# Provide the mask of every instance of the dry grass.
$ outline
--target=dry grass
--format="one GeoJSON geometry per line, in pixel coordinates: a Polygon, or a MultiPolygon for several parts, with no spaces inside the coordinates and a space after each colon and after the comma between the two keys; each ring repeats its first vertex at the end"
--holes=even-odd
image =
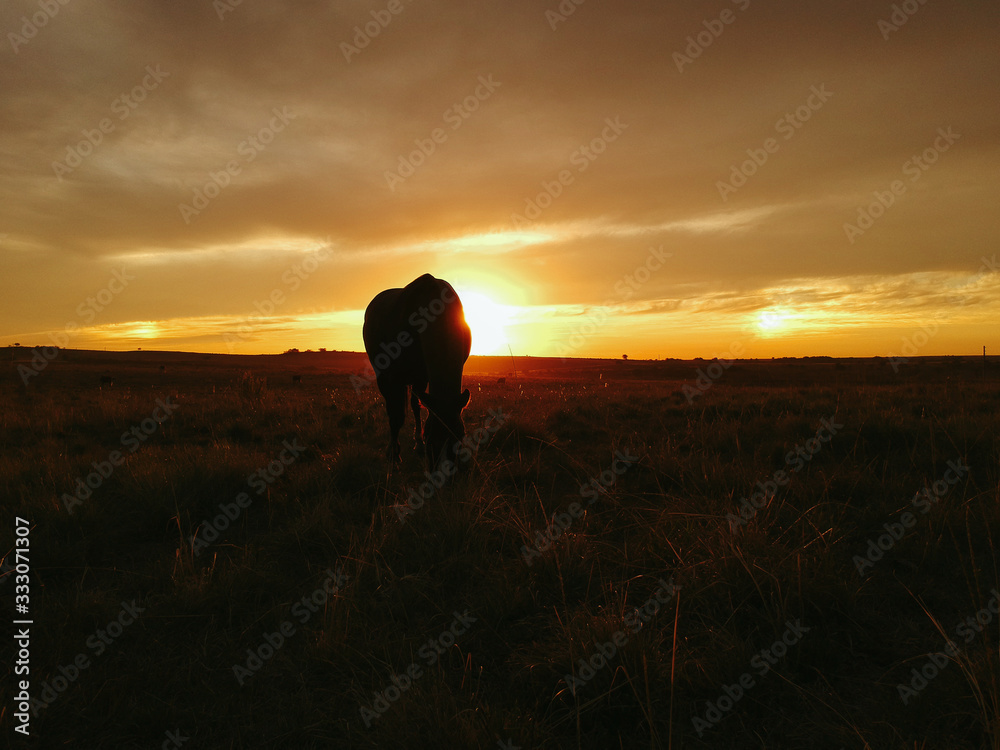
{"type": "MultiPolygon", "coordinates": [[[[387,429],[376,390],[355,394],[345,373],[317,371],[294,385],[277,358],[271,369],[237,364],[159,372],[154,365],[117,370],[115,387],[100,389],[83,364],[57,362],[25,389],[11,372],[0,386],[0,499],[11,533],[15,514],[32,519],[33,693],[82,652],[92,663],[32,724],[36,747],[154,748],[177,728],[196,747],[497,747],[498,739],[525,748],[1000,748],[997,617],[965,644],[955,628],[986,605],[1000,581],[994,540],[1000,527],[1000,392],[997,382],[964,377],[959,367],[865,379],[847,367],[848,384],[816,383],[782,363],[752,379],[736,367],[691,405],[678,392],[686,379],[581,376],[523,380],[468,377],[474,396],[465,420],[470,431],[487,423],[489,408],[510,415],[463,473],[402,522],[393,508],[426,479],[404,429],[404,467],[389,475],[382,458],[387,429]],[[71,516],[60,499],[168,395],[180,406],[71,516]],[[853,559],[958,458],[971,470],[863,576],[853,559]],[[790,467],[785,455],[814,436],[824,417],[844,425],[750,521],[733,531],[726,519],[755,485],[790,467]],[[957,641],[962,655],[905,706],[896,691],[947,637],[957,641]],[[575,501],[587,510],[528,566],[521,548],[575,501]],[[287,620],[296,631],[241,687],[232,670],[287,620]],[[756,683],[701,737],[691,721],[749,671],[756,683]],[[252,501],[209,547],[195,553],[190,538],[244,491],[252,501]],[[620,630],[628,640],[574,695],[564,680],[620,630]],[[87,640],[133,599],[146,610],[98,656],[87,640]],[[413,663],[422,674],[367,728],[360,712],[413,663]],[[761,677],[753,660],[797,619],[810,630],[761,677]],[[341,565],[347,582],[302,624],[295,607],[341,565]],[[295,439],[307,448],[257,495],[247,477],[267,467],[295,439]],[[588,506],[580,487],[612,468],[615,450],[639,457],[588,506]],[[681,590],[638,628],[635,610],[651,598],[661,578],[673,580],[681,590]],[[426,646],[466,611],[476,620],[430,664],[426,646]]],[[[0,582],[5,611],[12,611],[13,581],[0,582]]],[[[2,691],[8,696],[14,679],[8,665],[2,691]]]]}

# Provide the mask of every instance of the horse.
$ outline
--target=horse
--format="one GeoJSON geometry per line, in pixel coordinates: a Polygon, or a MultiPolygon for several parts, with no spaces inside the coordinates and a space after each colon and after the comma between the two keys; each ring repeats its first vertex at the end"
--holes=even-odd
{"type": "Polygon", "coordinates": [[[425,273],[404,287],[385,290],[374,297],[365,311],[363,334],[366,352],[376,376],[376,383],[385,401],[390,435],[387,456],[392,463],[400,462],[399,432],[405,421],[407,387],[410,391],[410,404],[415,422],[414,438],[417,450],[424,448],[429,471],[456,466],[456,449],[466,434],[461,414],[470,401],[470,391],[462,388],[463,369],[471,351],[471,330],[465,319],[462,303],[453,287],[446,281],[425,273]],[[429,411],[421,434],[421,404],[429,411]]]}

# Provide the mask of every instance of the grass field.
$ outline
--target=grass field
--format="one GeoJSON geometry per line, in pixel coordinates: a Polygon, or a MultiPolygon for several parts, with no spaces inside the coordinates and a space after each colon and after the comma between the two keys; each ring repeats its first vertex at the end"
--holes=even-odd
{"type": "Polygon", "coordinates": [[[469,455],[461,473],[439,488],[412,449],[412,421],[406,423],[402,467],[389,474],[383,457],[388,427],[378,391],[350,384],[364,356],[339,353],[254,357],[62,351],[25,384],[17,371],[31,352],[10,353],[0,385],[0,500],[3,510],[3,612],[15,619],[15,519],[29,522],[31,739],[14,733],[17,649],[9,637],[3,645],[3,733],[16,747],[144,748],[1000,748],[1000,567],[994,542],[1000,529],[1000,362],[969,358],[915,359],[894,369],[888,360],[738,362],[728,369],[708,363],[472,359],[467,367],[469,455]]]}

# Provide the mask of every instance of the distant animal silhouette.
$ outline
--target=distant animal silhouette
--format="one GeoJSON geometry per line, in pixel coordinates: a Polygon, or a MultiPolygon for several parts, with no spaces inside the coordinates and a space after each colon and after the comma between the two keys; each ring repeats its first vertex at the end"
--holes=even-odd
{"type": "Polygon", "coordinates": [[[293,384],[296,383],[301,383],[302,379],[302,375],[294,375],[293,374],[292,379],[293,384]]]}
{"type": "Polygon", "coordinates": [[[100,378],[100,383],[103,387],[104,385],[113,386],[114,380],[112,376],[105,375],[100,378]]]}
{"type": "Polygon", "coordinates": [[[506,385],[506,378],[504,377],[499,377],[496,382],[497,385],[506,385]]]}
{"type": "Polygon", "coordinates": [[[425,273],[403,288],[388,289],[375,296],[366,309],[363,334],[366,351],[376,375],[376,382],[385,402],[390,434],[388,457],[393,463],[400,460],[399,432],[405,421],[407,388],[410,388],[410,404],[415,421],[414,437],[418,450],[424,446],[429,469],[433,471],[447,461],[456,462],[455,446],[466,435],[461,415],[470,398],[469,389],[462,391],[462,373],[471,349],[471,331],[465,319],[462,303],[450,283],[425,273]],[[429,410],[421,441],[420,404],[429,410]]]}

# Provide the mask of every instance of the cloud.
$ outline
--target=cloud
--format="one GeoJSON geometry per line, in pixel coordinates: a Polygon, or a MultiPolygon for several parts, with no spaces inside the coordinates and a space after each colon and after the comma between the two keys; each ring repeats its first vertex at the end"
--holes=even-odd
{"type": "MultiPolygon", "coordinates": [[[[595,306],[652,246],[664,245],[674,258],[643,292],[653,306],[720,306],[730,292],[774,288],[788,279],[886,278],[892,301],[912,274],[967,270],[995,248],[998,143],[994,4],[982,1],[933,0],[885,40],[877,22],[891,14],[891,4],[751,1],[698,5],[584,3],[554,27],[545,13],[559,4],[404,1],[384,25],[387,3],[240,3],[221,15],[211,2],[142,0],[121,6],[71,0],[23,45],[10,42],[40,6],[16,1],[0,10],[7,45],[0,71],[0,147],[8,163],[0,188],[0,268],[19,287],[0,307],[8,328],[1,335],[60,327],[118,264],[132,263],[142,270],[133,287],[108,308],[102,324],[234,317],[277,284],[294,249],[328,239],[338,258],[312,275],[283,315],[362,308],[374,293],[431,269],[442,276],[503,274],[509,285],[523,287],[535,303],[595,306]],[[843,227],[895,180],[907,180],[907,192],[852,245],[843,227]],[[724,202],[717,186],[770,137],[781,146],[724,202]],[[930,147],[941,127],[952,127],[962,137],[912,183],[904,165],[930,147]],[[515,232],[510,220],[565,172],[573,177],[533,222],[515,232]],[[726,9],[734,18],[680,73],[675,59],[726,9]],[[833,94],[786,138],[778,123],[799,111],[817,85],[833,94]],[[386,176],[430,139],[435,148],[394,188],[386,176]],[[380,29],[348,62],[343,48],[373,21],[380,29]],[[618,137],[599,145],[609,117],[628,125],[618,137]],[[180,206],[193,205],[199,193],[211,196],[188,222],[180,206]],[[476,96],[483,76],[500,84],[487,97],[476,96]],[[704,298],[671,303],[670,287],[704,298]],[[76,152],[80,164],[59,176],[53,162],[68,163],[76,152]],[[280,130],[272,127],[276,111],[290,113],[280,130]]],[[[926,293],[928,313],[947,314],[943,301],[926,293]]]]}

